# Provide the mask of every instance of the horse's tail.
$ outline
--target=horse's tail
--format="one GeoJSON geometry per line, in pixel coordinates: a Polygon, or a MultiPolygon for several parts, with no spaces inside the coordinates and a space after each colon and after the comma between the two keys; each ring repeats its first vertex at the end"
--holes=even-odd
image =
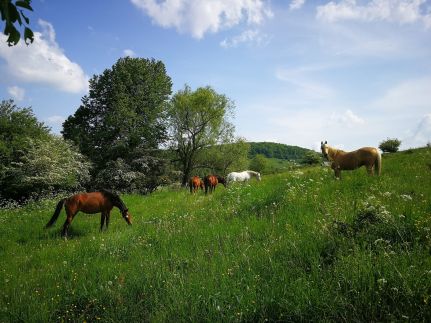
{"type": "Polygon", "coordinates": [[[382,160],[381,153],[377,150],[377,156],[375,166],[375,168],[377,175],[381,176],[382,160]]]}
{"type": "Polygon", "coordinates": [[[66,198],[64,198],[60,200],[57,205],[54,213],[52,217],[48,223],[47,223],[45,227],[48,228],[52,226],[56,221],[58,218],[65,201],[66,201],[66,198]]]}

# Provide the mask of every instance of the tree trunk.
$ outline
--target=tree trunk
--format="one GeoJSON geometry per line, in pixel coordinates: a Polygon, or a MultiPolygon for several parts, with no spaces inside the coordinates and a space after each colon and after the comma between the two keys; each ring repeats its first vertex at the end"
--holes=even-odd
{"type": "Polygon", "coordinates": [[[183,173],[182,182],[182,186],[184,187],[186,186],[191,175],[192,168],[189,164],[184,168],[183,173]]]}

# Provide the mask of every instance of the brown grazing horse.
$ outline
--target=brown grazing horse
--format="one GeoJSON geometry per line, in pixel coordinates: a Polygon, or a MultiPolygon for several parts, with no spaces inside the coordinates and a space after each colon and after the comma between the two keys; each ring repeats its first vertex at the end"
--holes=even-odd
{"type": "Polygon", "coordinates": [[[200,177],[198,176],[192,176],[194,177],[190,178],[189,183],[190,193],[195,193],[200,188],[202,191],[204,188],[204,183],[200,177]]]}
{"type": "Polygon", "coordinates": [[[208,175],[204,178],[205,194],[207,194],[209,189],[210,194],[211,193],[214,191],[218,183],[220,183],[224,185],[226,188],[226,180],[222,177],[218,175],[208,175]]]}
{"type": "Polygon", "coordinates": [[[327,145],[327,140],[324,144],[322,140],[321,145],[321,149],[323,156],[331,162],[331,167],[334,171],[335,175],[337,179],[341,178],[341,170],[353,170],[362,166],[366,167],[368,174],[373,175],[376,169],[377,175],[381,175],[381,168],[382,164],[381,155],[377,148],[371,147],[364,147],[357,150],[351,152],[347,152],[331,147],[327,145]]]}
{"type": "Polygon", "coordinates": [[[131,226],[131,217],[126,206],[125,205],[118,195],[110,191],[102,190],[101,191],[88,193],[80,193],[64,199],[60,200],[57,205],[54,214],[46,226],[46,228],[51,227],[56,221],[64,204],[67,217],[62,229],[62,236],[67,236],[68,229],[74,217],[79,211],[90,214],[93,214],[101,212],[101,223],[100,230],[102,230],[105,223],[106,223],[106,229],[108,228],[110,217],[110,213],[114,206],[118,208],[126,222],[131,226]]]}

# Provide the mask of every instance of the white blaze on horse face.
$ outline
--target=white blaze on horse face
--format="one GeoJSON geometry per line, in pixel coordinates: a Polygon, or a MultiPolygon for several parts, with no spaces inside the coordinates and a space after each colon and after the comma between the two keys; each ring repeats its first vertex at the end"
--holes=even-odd
{"type": "Polygon", "coordinates": [[[327,144],[322,142],[321,145],[321,149],[322,153],[326,159],[327,157],[328,159],[328,151],[329,149],[327,144]]]}

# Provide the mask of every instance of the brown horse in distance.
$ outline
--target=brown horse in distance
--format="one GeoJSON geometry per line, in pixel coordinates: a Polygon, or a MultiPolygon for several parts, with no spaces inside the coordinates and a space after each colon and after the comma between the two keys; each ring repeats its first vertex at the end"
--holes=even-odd
{"type": "Polygon", "coordinates": [[[200,188],[202,191],[204,188],[204,183],[200,177],[198,176],[193,176],[189,181],[190,193],[195,193],[200,188]]]}
{"type": "Polygon", "coordinates": [[[207,194],[209,189],[209,192],[212,193],[215,189],[218,183],[220,183],[224,185],[226,188],[226,180],[222,177],[218,175],[207,175],[204,179],[205,190],[205,194],[207,194]]]}
{"type": "Polygon", "coordinates": [[[46,228],[51,227],[56,221],[64,204],[67,216],[62,231],[62,236],[67,236],[68,229],[74,217],[79,211],[90,214],[101,213],[101,223],[100,230],[103,229],[104,224],[106,224],[106,229],[108,228],[110,217],[110,213],[113,207],[117,207],[125,220],[130,226],[131,222],[131,216],[129,213],[127,208],[124,203],[118,195],[112,192],[106,190],[102,190],[97,192],[84,193],[80,193],[64,199],[60,200],[52,217],[46,226],[46,228]]]}
{"type": "Polygon", "coordinates": [[[328,145],[326,140],[324,144],[322,140],[321,145],[321,149],[323,156],[331,162],[331,167],[334,171],[336,178],[341,178],[341,170],[353,170],[358,168],[362,166],[366,167],[368,174],[374,175],[375,171],[377,172],[377,176],[381,174],[381,170],[382,164],[381,155],[377,148],[371,147],[364,147],[354,151],[346,152],[342,150],[331,147],[328,145]]]}

